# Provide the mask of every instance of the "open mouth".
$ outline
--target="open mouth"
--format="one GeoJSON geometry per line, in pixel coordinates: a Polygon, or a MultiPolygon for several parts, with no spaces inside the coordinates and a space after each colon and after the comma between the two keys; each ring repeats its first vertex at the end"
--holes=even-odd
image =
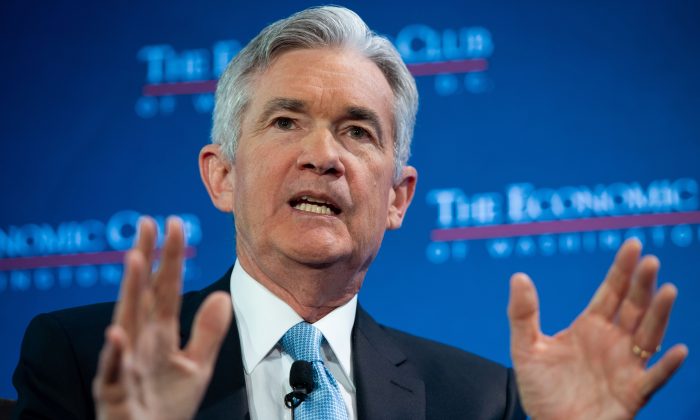
{"type": "Polygon", "coordinates": [[[298,198],[290,200],[289,204],[294,208],[301,211],[322,215],[337,215],[341,213],[341,210],[334,204],[328,201],[304,195],[298,198]]]}

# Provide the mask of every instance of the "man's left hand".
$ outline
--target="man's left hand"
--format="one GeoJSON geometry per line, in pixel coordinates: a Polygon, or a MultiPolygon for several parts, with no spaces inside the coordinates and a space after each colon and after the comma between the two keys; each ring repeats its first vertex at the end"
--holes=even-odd
{"type": "Polygon", "coordinates": [[[650,255],[640,260],[641,244],[636,240],[628,240],[620,249],[605,279],[587,307],[569,327],[552,336],[545,335],[540,331],[538,297],[533,283],[525,274],[519,273],[512,277],[508,313],[511,329],[511,352],[522,402],[525,411],[534,419],[631,419],[648,400],[676,371],[687,356],[688,350],[683,344],[670,348],[652,367],[647,367],[650,358],[661,344],[677,292],[673,285],[667,284],[656,290],[656,279],[660,262],[650,255]]]}

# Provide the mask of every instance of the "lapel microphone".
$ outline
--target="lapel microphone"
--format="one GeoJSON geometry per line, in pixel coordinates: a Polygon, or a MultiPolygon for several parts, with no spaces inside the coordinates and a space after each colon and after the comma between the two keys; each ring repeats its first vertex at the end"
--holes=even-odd
{"type": "Polygon", "coordinates": [[[292,415],[294,409],[301,404],[314,389],[313,372],[313,368],[310,362],[302,360],[294,361],[290,370],[289,381],[293,391],[287,394],[284,399],[285,405],[288,408],[292,409],[292,415]]]}

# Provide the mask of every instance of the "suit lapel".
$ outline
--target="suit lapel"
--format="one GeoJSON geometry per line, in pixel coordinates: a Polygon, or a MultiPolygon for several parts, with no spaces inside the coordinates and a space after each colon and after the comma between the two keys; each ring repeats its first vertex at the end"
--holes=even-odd
{"type": "MultiPolygon", "coordinates": [[[[243,368],[241,351],[238,333],[235,319],[232,319],[231,326],[222,344],[211,381],[198,411],[196,418],[207,419],[249,419],[248,401],[245,385],[245,376],[243,368]]],[[[215,291],[223,291],[229,293],[230,269],[221,279],[203,290],[184,296],[181,311],[181,341],[183,346],[190,337],[192,325],[196,312],[207,296],[215,291]]]]}
{"type": "Polygon", "coordinates": [[[382,328],[359,306],[353,332],[353,355],[357,403],[357,419],[425,419],[425,394],[424,383],[406,361],[406,357],[382,328]]]}

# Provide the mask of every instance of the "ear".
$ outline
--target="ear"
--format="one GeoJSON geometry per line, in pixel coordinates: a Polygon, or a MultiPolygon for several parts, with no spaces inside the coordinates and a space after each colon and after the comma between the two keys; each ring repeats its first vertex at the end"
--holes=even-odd
{"type": "Polygon", "coordinates": [[[201,149],[199,156],[199,161],[200,175],[214,206],[223,212],[232,213],[234,206],[234,194],[235,178],[233,170],[234,166],[224,155],[219,145],[215,144],[208,144],[201,149]]]}
{"type": "Polygon", "coordinates": [[[402,170],[402,174],[400,179],[393,187],[390,193],[390,204],[387,216],[387,229],[391,230],[400,228],[407,210],[414,196],[417,179],[417,172],[415,168],[410,166],[405,166],[402,170]]]}

